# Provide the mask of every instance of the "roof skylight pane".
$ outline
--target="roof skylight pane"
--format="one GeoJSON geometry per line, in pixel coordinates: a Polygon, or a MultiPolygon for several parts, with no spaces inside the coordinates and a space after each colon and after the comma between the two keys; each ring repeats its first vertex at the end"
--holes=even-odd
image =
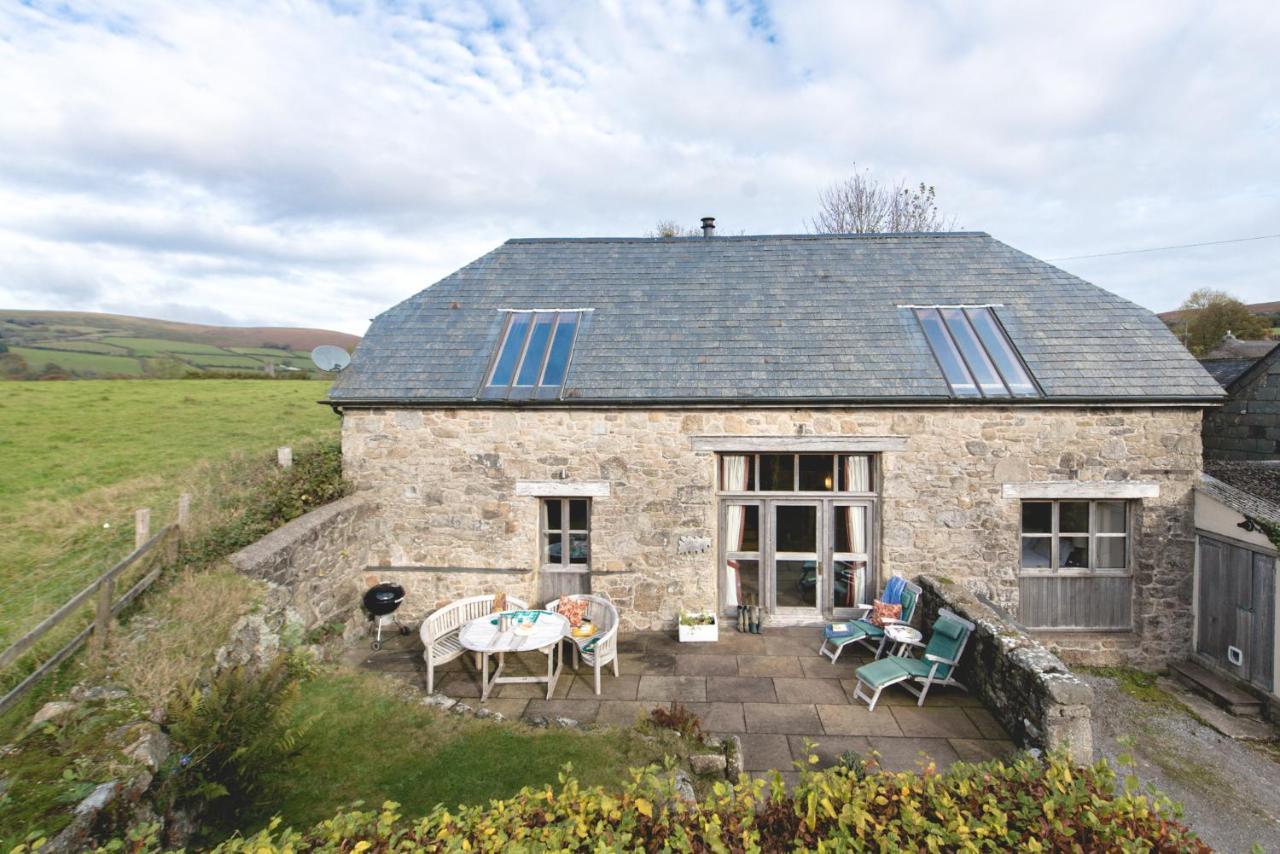
{"type": "Polygon", "coordinates": [[[559,386],[563,383],[576,333],[578,319],[576,314],[568,313],[560,315],[552,341],[549,355],[541,382],[542,386],[559,386]]]}
{"type": "Polygon", "coordinates": [[[1009,394],[996,368],[979,342],[962,309],[956,308],[943,308],[939,310],[953,339],[963,356],[970,371],[985,396],[1005,396],[1009,394]]]}
{"type": "Polygon", "coordinates": [[[528,313],[515,313],[511,315],[506,336],[500,354],[495,364],[490,382],[494,386],[507,386],[511,384],[528,331],[532,315],[528,313]]]}
{"type": "Polygon", "coordinates": [[[545,352],[555,318],[555,314],[545,313],[538,313],[535,318],[534,323],[514,386],[531,386],[535,385],[541,371],[545,352]]]}
{"type": "Polygon", "coordinates": [[[997,366],[1012,394],[1020,396],[1036,396],[1039,392],[990,309],[986,308],[974,308],[966,310],[967,315],[983,344],[997,366]]]}
{"type": "Polygon", "coordinates": [[[943,371],[945,377],[953,393],[959,396],[978,396],[980,392],[964,363],[956,346],[949,335],[937,309],[915,309],[916,315],[923,329],[932,351],[943,371]]]}

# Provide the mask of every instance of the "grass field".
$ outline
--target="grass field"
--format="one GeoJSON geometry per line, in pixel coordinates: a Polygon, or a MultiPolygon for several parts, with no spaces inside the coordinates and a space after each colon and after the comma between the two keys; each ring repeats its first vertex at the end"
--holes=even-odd
{"type": "Polygon", "coordinates": [[[329,383],[308,381],[158,380],[146,382],[94,381],[8,384],[0,406],[0,488],[0,588],[0,649],[131,549],[133,509],[151,507],[154,531],[171,520],[177,495],[198,477],[200,465],[239,452],[267,452],[275,446],[338,435],[339,419],[327,408],[314,403],[325,395],[329,383]]]}
{"type": "Polygon", "coordinates": [[[10,352],[20,356],[34,369],[38,370],[44,365],[55,364],[67,370],[78,373],[85,372],[100,375],[141,375],[143,371],[139,359],[131,357],[82,352],[68,352],[20,347],[11,347],[10,352]]]}
{"type": "Polygon", "coordinates": [[[101,339],[106,343],[127,348],[140,355],[148,356],[174,353],[189,354],[225,354],[224,350],[210,345],[193,342],[176,342],[172,340],[122,337],[110,337],[101,339]]]}

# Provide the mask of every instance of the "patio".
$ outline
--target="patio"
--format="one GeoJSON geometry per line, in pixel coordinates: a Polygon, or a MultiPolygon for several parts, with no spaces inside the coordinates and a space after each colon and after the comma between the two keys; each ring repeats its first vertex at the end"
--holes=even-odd
{"type": "MultiPolygon", "coordinates": [[[[483,706],[508,718],[563,717],[599,725],[630,726],[654,707],[678,700],[701,717],[706,732],[738,735],[742,742],[746,771],[780,770],[787,776],[804,754],[804,740],[814,741],[822,765],[833,764],[844,751],[879,752],[882,766],[890,770],[916,770],[926,756],[942,768],[957,760],[978,761],[1005,756],[1016,750],[1007,733],[979,701],[956,689],[934,688],[922,709],[904,689],[887,689],[874,713],[851,701],[854,669],[871,658],[869,653],[846,651],[837,664],[817,654],[822,630],[812,627],[777,627],[757,636],[722,630],[719,643],[682,645],[667,633],[630,633],[619,637],[620,677],[603,676],[601,696],[593,694],[589,668],[574,674],[567,662],[550,701],[542,685],[520,684],[499,686],[483,706]]],[[[351,652],[357,666],[408,681],[421,691],[426,686],[421,644],[416,633],[389,639],[380,652],[370,652],[366,644],[351,652]]],[[[437,691],[479,706],[480,680],[468,655],[439,668],[437,691]]],[[[508,672],[545,668],[545,657],[533,654],[508,658],[508,672]]]]}

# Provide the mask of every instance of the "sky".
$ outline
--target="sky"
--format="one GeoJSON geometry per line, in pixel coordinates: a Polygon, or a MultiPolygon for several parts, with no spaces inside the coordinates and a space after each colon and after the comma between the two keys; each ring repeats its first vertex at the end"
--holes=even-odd
{"type": "Polygon", "coordinates": [[[93,310],[218,324],[314,326],[361,334],[370,318],[514,236],[644,236],[662,219],[693,227],[703,215],[716,215],[722,234],[803,233],[824,187],[864,167],[880,180],[932,183],[941,208],[966,230],[980,230],[1059,266],[1156,311],[1174,308],[1196,287],[1221,288],[1249,302],[1280,299],[1280,239],[1096,258],[1073,256],[1280,234],[1280,2],[721,2],[358,2],[146,0],[0,2],[0,307],[93,310]]]}

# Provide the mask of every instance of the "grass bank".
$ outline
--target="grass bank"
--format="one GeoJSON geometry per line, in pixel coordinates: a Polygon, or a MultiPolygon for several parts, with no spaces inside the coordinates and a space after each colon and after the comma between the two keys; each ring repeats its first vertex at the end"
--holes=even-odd
{"type": "Polygon", "coordinates": [[[5,646],[133,547],[133,509],[151,506],[153,531],[170,521],[179,492],[199,492],[210,464],[236,454],[263,453],[278,445],[338,437],[339,418],[315,402],[326,394],[327,382],[158,381],[85,381],[61,383],[7,383],[0,408],[0,493],[6,500],[0,506],[0,645],[5,646]]]}

